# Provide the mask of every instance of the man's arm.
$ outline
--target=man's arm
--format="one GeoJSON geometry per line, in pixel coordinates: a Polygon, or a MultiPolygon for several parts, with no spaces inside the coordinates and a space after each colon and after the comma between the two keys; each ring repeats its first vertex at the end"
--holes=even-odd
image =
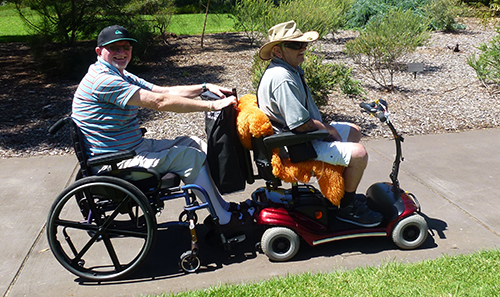
{"type": "Polygon", "coordinates": [[[193,86],[163,87],[155,86],[151,91],[140,89],[134,94],[128,102],[127,105],[139,106],[160,111],[169,111],[181,113],[192,112],[215,110],[220,110],[223,108],[232,104],[236,104],[236,98],[232,96],[225,98],[223,91],[228,90],[210,84],[210,91],[221,94],[221,100],[209,101],[192,99],[201,94],[202,90],[201,84],[200,86],[195,85],[193,86]]]}
{"type": "Polygon", "coordinates": [[[294,130],[300,133],[301,133],[318,130],[326,130],[331,134],[326,138],[323,140],[327,141],[341,141],[341,138],[336,129],[330,125],[326,125],[323,123],[317,120],[313,119],[309,119],[308,121],[295,129],[294,130]]]}
{"type": "MultiPolygon", "coordinates": [[[[202,85],[179,86],[163,87],[155,85],[151,91],[157,93],[169,94],[174,95],[182,96],[183,97],[194,98],[198,96],[202,93],[203,89],[202,85]]],[[[225,98],[227,94],[231,94],[233,92],[226,88],[219,87],[219,86],[207,83],[205,86],[210,91],[222,98],[225,98]]]]}

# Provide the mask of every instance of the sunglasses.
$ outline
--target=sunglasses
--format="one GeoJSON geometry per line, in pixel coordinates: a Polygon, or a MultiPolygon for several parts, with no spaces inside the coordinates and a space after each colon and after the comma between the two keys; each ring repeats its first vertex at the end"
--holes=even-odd
{"type": "Polygon", "coordinates": [[[285,47],[294,50],[299,50],[303,48],[307,48],[308,43],[306,42],[286,42],[282,45],[285,47]]]}
{"type": "Polygon", "coordinates": [[[124,51],[130,51],[132,48],[132,46],[128,45],[121,46],[115,45],[109,45],[111,46],[106,46],[107,49],[112,52],[119,52],[121,48],[124,51]]]}

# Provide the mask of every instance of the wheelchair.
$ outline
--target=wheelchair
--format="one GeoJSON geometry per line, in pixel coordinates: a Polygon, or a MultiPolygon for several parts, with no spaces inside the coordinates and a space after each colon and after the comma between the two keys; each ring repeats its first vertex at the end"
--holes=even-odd
{"type": "Polygon", "coordinates": [[[64,126],[68,125],[73,146],[79,165],[76,181],[63,190],[53,203],[47,219],[47,236],[50,249],[62,266],[72,273],[84,279],[95,281],[107,281],[121,278],[138,268],[148,255],[154,243],[157,229],[175,225],[189,227],[191,241],[191,248],[180,255],[179,264],[182,270],[189,273],[197,271],[202,264],[198,254],[198,241],[196,227],[198,219],[196,212],[202,209],[207,209],[212,218],[222,244],[228,250],[233,239],[227,239],[220,229],[217,216],[205,190],[197,185],[181,185],[179,175],[168,173],[161,178],[155,170],[140,168],[117,169],[117,164],[121,161],[135,156],[134,150],[107,154],[89,158],[85,152],[82,133],[71,117],[61,119],[49,128],[49,133],[54,134],[64,126]],[[184,198],[185,205],[177,221],[157,224],[156,214],[163,210],[165,201],[184,198]],[[109,169],[96,174],[92,174],[92,167],[108,165],[109,169]],[[204,194],[206,203],[198,202],[193,191],[204,194]]]}

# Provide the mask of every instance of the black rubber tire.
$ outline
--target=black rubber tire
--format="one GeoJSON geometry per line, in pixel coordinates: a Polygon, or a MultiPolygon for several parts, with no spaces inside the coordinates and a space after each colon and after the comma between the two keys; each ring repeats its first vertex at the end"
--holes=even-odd
{"type": "Polygon", "coordinates": [[[47,222],[47,233],[49,246],[56,259],[70,272],[85,279],[96,281],[114,280],[122,277],[136,269],[147,256],[153,244],[156,232],[156,219],[148,200],[140,190],[130,183],[119,178],[103,176],[93,176],[80,179],[69,186],[57,197],[50,210],[47,222]],[[76,198],[81,203],[75,203],[76,198]],[[82,212],[81,207],[87,207],[82,212]]]}
{"type": "Polygon", "coordinates": [[[275,261],[282,262],[287,261],[291,259],[295,256],[299,249],[300,245],[300,239],[298,235],[292,230],[288,228],[284,227],[273,227],[266,230],[262,236],[261,243],[261,248],[263,252],[267,255],[270,260],[275,261]]]}
{"type": "Polygon", "coordinates": [[[179,265],[184,272],[189,273],[193,273],[197,271],[198,271],[201,266],[201,261],[198,256],[194,254],[193,250],[188,250],[182,254],[180,258],[179,265]]]}
{"type": "Polygon", "coordinates": [[[420,214],[415,214],[410,216],[403,219],[397,223],[392,232],[392,238],[394,242],[399,248],[407,250],[411,249],[415,249],[424,243],[427,238],[428,234],[428,226],[426,221],[420,214]]]}

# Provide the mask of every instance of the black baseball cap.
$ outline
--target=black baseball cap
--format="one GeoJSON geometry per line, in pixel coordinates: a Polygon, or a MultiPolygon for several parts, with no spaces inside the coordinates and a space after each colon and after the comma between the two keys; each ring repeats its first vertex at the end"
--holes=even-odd
{"type": "Polygon", "coordinates": [[[125,28],[121,26],[117,25],[113,25],[107,27],[102,30],[98,36],[97,44],[100,48],[100,46],[104,46],[110,44],[114,42],[125,40],[136,42],[138,41],[130,37],[130,35],[129,31],[125,28]]]}

